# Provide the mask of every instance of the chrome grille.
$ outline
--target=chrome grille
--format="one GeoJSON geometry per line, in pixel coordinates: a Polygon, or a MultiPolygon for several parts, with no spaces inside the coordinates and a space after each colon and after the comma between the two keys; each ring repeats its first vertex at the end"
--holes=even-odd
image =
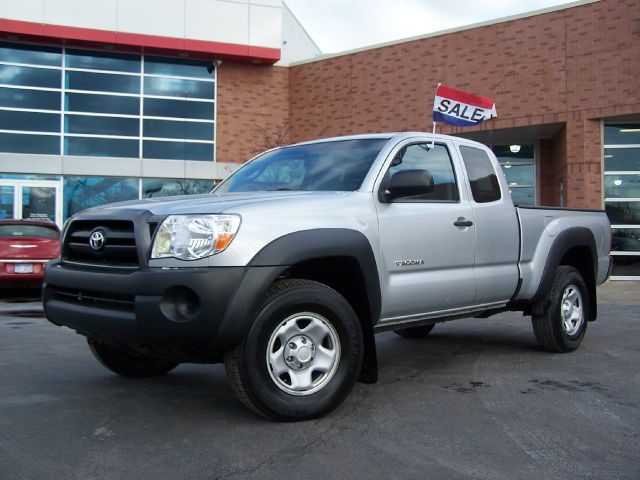
{"type": "Polygon", "coordinates": [[[125,267],[134,268],[140,265],[137,252],[134,225],[133,221],[117,220],[78,220],[71,223],[65,236],[62,255],[62,260],[66,262],[88,264],[106,267],[125,267]],[[91,235],[97,232],[101,233],[104,239],[101,245],[97,242],[90,242],[91,235]]]}

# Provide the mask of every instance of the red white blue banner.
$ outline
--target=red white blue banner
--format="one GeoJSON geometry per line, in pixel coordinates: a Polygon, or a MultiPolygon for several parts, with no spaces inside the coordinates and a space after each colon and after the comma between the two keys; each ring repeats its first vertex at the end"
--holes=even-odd
{"type": "Polygon", "coordinates": [[[480,124],[484,121],[497,116],[494,100],[484,97],[474,95],[449,87],[442,85],[438,85],[433,108],[433,118],[434,122],[443,122],[458,126],[472,126],[480,124]]]}

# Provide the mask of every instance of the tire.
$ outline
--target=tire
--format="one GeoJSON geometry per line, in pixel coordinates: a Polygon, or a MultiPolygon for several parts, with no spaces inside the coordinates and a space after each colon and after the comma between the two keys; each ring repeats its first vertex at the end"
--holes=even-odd
{"type": "Polygon", "coordinates": [[[587,286],[581,274],[577,269],[567,266],[559,266],[556,271],[549,291],[531,318],[536,339],[542,347],[551,352],[561,353],[572,351],[578,348],[585,335],[590,306],[587,286]]]}
{"type": "Polygon", "coordinates": [[[423,338],[429,335],[435,326],[435,324],[429,324],[431,325],[426,325],[406,328],[402,329],[394,330],[394,333],[402,337],[409,338],[423,338]]]}
{"type": "Polygon", "coordinates": [[[270,419],[282,421],[297,421],[321,417],[339,406],[354,386],[362,366],[364,345],[362,331],[358,318],[350,305],[338,292],[318,282],[298,279],[291,279],[276,282],[266,295],[265,300],[249,332],[242,343],[225,353],[225,367],[232,388],[241,401],[252,410],[270,419]]]}
{"type": "Polygon", "coordinates": [[[179,364],[162,359],[137,355],[115,347],[88,339],[88,343],[92,353],[99,362],[106,368],[119,375],[126,377],[138,378],[162,376],[175,368],[179,364]]]}

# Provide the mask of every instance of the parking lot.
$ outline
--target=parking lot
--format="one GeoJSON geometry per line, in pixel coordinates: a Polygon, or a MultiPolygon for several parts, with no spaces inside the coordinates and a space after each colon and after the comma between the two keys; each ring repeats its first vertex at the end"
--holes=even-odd
{"type": "Polygon", "coordinates": [[[408,340],[387,332],[377,337],[381,380],[375,385],[358,384],[345,403],[325,419],[284,425],[259,418],[242,406],[229,389],[222,365],[182,365],[162,379],[124,379],[111,374],[93,359],[83,338],[69,330],[51,325],[43,318],[37,298],[18,292],[5,293],[0,310],[0,479],[125,479],[346,478],[410,478],[529,479],[554,478],[640,479],[640,283],[622,282],[600,288],[600,319],[590,325],[580,350],[559,356],[541,351],[536,345],[529,318],[507,313],[487,319],[470,319],[438,325],[427,339],[408,340]]]}

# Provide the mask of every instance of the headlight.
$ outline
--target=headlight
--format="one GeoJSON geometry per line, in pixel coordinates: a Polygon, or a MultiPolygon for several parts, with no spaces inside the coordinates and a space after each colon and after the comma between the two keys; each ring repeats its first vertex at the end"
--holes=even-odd
{"type": "Polygon", "coordinates": [[[206,257],[221,252],[226,249],[233,239],[240,225],[240,217],[236,215],[171,215],[165,219],[157,231],[153,244],[151,256],[152,259],[172,257],[184,260],[194,260],[206,257]]]}

